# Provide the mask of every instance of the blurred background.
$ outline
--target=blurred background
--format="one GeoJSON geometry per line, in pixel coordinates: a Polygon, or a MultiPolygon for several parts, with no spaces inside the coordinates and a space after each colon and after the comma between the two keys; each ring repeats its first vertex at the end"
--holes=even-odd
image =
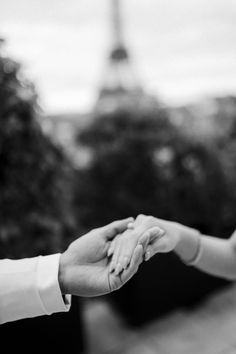
{"type": "MultiPolygon", "coordinates": [[[[63,251],[73,239],[93,228],[123,217],[143,213],[178,221],[198,229],[204,233],[226,238],[235,230],[236,200],[236,3],[232,0],[175,0],[167,2],[163,0],[101,0],[97,2],[90,0],[47,1],[43,0],[0,1],[0,257],[18,258],[63,251]]],[[[24,353],[72,350],[77,353],[101,354],[198,353],[236,353],[236,290],[233,285],[183,265],[174,254],[156,256],[150,262],[143,264],[137,275],[118,292],[98,299],[74,299],[71,311],[67,314],[61,314],[10,323],[0,327],[1,347],[7,346],[9,353],[17,351],[24,353]]]]}

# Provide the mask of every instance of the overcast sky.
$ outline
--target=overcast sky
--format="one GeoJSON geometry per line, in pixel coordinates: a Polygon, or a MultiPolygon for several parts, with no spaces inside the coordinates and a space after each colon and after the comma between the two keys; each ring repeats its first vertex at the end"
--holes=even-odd
{"type": "MultiPolygon", "coordinates": [[[[205,95],[213,95],[236,94],[236,0],[123,0],[123,10],[125,38],[133,60],[133,67],[143,85],[148,91],[157,95],[168,103],[177,104],[188,102],[205,95]]],[[[110,15],[110,0],[0,0],[0,35],[8,39],[4,51],[23,63],[24,71],[37,85],[45,112],[72,112],[88,110],[93,104],[106,67],[106,58],[111,42],[110,15]]]]}

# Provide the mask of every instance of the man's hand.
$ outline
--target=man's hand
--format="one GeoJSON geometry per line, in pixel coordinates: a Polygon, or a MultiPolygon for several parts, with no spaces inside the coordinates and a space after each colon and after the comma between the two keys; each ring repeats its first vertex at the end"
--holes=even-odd
{"type": "Polygon", "coordinates": [[[62,293],[88,297],[102,295],[118,289],[123,285],[137,272],[138,268],[142,261],[143,251],[142,245],[138,245],[135,249],[129,267],[119,276],[109,273],[109,261],[107,257],[107,252],[110,246],[111,241],[117,236],[125,231],[132,218],[129,218],[124,220],[114,222],[106,226],[93,230],[87,234],[79,238],[71,244],[65,252],[61,256],[59,270],[59,281],[62,293]]]}

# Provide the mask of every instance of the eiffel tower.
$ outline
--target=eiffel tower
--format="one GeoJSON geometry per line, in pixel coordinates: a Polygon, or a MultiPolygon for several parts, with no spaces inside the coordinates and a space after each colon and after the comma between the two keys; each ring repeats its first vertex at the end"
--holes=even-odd
{"type": "Polygon", "coordinates": [[[135,105],[143,94],[143,91],[133,70],[129,53],[127,48],[124,43],[123,28],[121,14],[121,5],[120,0],[111,0],[112,19],[111,23],[112,27],[112,47],[108,59],[108,64],[102,85],[101,86],[97,103],[95,107],[95,111],[110,112],[123,107],[135,105]]]}

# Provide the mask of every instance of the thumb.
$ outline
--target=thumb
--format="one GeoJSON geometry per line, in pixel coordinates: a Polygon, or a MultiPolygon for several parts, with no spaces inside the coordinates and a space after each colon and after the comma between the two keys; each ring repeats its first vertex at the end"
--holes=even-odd
{"type": "Polygon", "coordinates": [[[151,244],[148,246],[144,256],[145,261],[147,261],[156,254],[159,253],[164,253],[168,252],[168,243],[166,238],[163,238],[159,239],[155,242],[151,244]]]}
{"type": "Polygon", "coordinates": [[[132,222],[134,219],[131,217],[124,219],[115,221],[101,228],[100,229],[106,239],[107,240],[111,240],[119,234],[124,232],[128,227],[128,224],[132,222]]]}
{"type": "Polygon", "coordinates": [[[142,245],[144,250],[146,250],[147,246],[152,243],[157,242],[157,240],[158,240],[165,235],[165,231],[157,226],[151,228],[144,233],[140,238],[138,243],[142,245]]]}

